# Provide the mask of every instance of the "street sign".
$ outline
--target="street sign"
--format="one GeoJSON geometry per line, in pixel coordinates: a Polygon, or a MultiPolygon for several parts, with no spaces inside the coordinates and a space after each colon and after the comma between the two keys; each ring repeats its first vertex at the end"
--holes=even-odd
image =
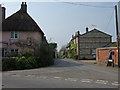
{"type": "Polygon", "coordinates": [[[111,52],[111,55],[114,55],[114,52],[111,52]]]}

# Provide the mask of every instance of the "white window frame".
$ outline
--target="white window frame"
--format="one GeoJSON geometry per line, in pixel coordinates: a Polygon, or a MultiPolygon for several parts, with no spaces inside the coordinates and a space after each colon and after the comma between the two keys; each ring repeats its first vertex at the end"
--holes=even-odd
{"type": "Polygon", "coordinates": [[[12,32],[10,33],[10,37],[11,39],[18,39],[19,37],[19,32],[12,32]],[[15,36],[17,33],[17,38],[15,38],[15,36]],[[12,37],[12,33],[14,34],[13,38],[12,37]]]}
{"type": "Polygon", "coordinates": [[[2,45],[8,45],[8,43],[2,43],[2,45]]]}
{"type": "MultiPolygon", "coordinates": [[[[10,53],[12,53],[11,50],[13,50],[13,52],[17,52],[16,51],[16,49],[11,49],[10,48],[10,53]]],[[[17,50],[18,50],[17,55],[19,54],[19,50],[18,48],[17,50]]]]}
{"type": "Polygon", "coordinates": [[[6,57],[7,53],[7,48],[3,48],[3,53],[4,55],[2,56],[6,57]]]}
{"type": "Polygon", "coordinates": [[[13,50],[14,53],[16,50],[18,50],[19,53],[19,49],[15,49],[10,49],[10,53],[11,51],[12,50],[13,50]]]}

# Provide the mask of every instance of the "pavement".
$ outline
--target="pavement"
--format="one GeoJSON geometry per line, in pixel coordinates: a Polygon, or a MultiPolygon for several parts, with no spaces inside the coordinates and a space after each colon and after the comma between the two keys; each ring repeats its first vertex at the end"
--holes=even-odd
{"type": "MultiPolygon", "coordinates": [[[[98,66],[99,66],[107,68],[115,70],[119,71],[118,70],[118,65],[113,66],[115,67],[109,66],[107,67],[106,64],[99,64],[101,63],[98,64],[96,60],[81,60],[69,59],[70,60],[76,62],[86,63],[91,64],[98,66]]],[[[69,58],[64,58],[67,59],[69,58]]]]}
{"type": "Polygon", "coordinates": [[[118,88],[119,84],[118,83],[118,72],[119,71],[108,68],[99,66],[93,64],[85,63],[83,62],[66,59],[56,59],[55,62],[56,63],[52,66],[39,68],[35,69],[25,70],[19,70],[3,72],[2,75],[2,88],[118,88]]]}

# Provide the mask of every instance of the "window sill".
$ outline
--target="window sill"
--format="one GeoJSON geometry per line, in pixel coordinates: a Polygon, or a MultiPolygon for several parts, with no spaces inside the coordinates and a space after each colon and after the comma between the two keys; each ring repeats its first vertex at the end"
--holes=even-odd
{"type": "Polygon", "coordinates": [[[10,40],[18,40],[18,38],[10,38],[10,40]]]}

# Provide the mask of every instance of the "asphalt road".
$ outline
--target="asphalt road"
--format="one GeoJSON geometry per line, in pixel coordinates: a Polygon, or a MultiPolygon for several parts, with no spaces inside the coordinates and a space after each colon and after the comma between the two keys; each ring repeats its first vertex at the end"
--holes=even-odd
{"type": "Polygon", "coordinates": [[[83,63],[79,61],[64,60],[60,59],[56,59],[55,61],[55,65],[48,67],[33,69],[29,70],[25,70],[13,71],[3,72],[2,75],[2,80],[3,88],[118,88],[118,71],[116,70],[111,69],[106,67],[102,67],[86,63],[83,63]]]}

